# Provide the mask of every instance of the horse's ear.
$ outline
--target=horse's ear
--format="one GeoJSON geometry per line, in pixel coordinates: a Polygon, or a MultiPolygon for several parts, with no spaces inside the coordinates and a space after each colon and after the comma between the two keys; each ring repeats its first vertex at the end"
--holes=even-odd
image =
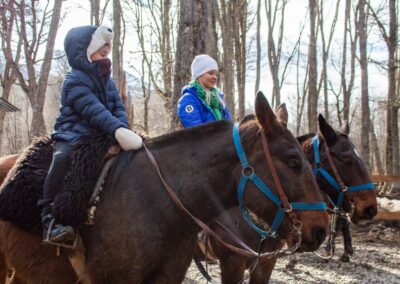
{"type": "Polygon", "coordinates": [[[275,113],[279,120],[286,124],[287,126],[288,120],[288,112],[285,103],[281,103],[277,108],[275,113]]]}
{"type": "Polygon", "coordinates": [[[270,131],[273,127],[277,120],[277,119],[268,101],[264,95],[261,91],[258,91],[256,95],[255,106],[256,116],[258,121],[262,127],[266,132],[270,131]]]}
{"type": "Polygon", "coordinates": [[[325,139],[327,143],[328,146],[330,146],[336,143],[337,139],[337,136],[335,131],[326,121],[322,114],[319,114],[318,117],[319,131],[325,139]]]}
{"type": "Polygon", "coordinates": [[[343,123],[342,128],[341,126],[340,132],[341,132],[345,134],[349,135],[350,129],[349,125],[348,120],[345,120],[343,123]]]}

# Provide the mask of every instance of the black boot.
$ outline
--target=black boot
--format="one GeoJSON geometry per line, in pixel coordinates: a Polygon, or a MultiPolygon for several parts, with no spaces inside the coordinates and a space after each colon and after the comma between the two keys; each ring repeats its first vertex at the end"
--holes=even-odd
{"type": "Polygon", "coordinates": [[[43,237],[43,241],[49,243],[53,242],[54,243],[66,243],[74,241],[76,237],[75,231],[73,227],[55,223],[54,218],[52,214],[52,204],[44,206],[42,210],[42,215],[43,237]]]}

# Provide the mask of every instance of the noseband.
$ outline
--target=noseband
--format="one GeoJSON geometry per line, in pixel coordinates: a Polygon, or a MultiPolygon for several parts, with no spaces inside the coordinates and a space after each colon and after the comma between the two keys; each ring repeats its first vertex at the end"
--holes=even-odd
{"type": "Polygon", "coordinates": [[[318,134],[312,140],[313,144],[313,148],[315,160],[313,170],[314,176],[318,176],[319,173],[338,193],[338,197],[335,203],[330,200],[333,205],[337,208],[341,209],[342,208],[344,196],[350,201],[351,200],[348,195],[348,193],[356,192],[362,190],[374,190],[376,186],[372,183],[368,183],[359,185],[351,186],[346,186],[340,176],[330,153],[326,141],[324,142],[325,150],[329,164],[333,172],[335,177],[333,177],[322,167],[320,158],[319,145],[318,134]]]}
{"type": "Polygon", "coordinates": [[[276,171],[268,145],[267,138],[261,130],[261,137],[265,156],[275,184],[278,195],[274,194],[270,189],[258,176],[255,172],[253,167],[249,163],[241,143],[238,124],[235,124],[233,128],[233,138],[236,151],[242,167],[242,172],[237,191],[237,196],[239,203],[239,207],[246,222],[258,233],[264,238],[266,237],[275,238],[278,236],[277,232],[286,212],[294,227],[298,230],[301,229],[302,223],[297,217],[293,210],[315,210],[322,211],[327,209],[325,202],[308,203],[300,202],[289,202],[287,197],[283,189],[276,171]],[[269,230],[265,231],[258,227],[251,219],[247,208],[244,204],[244,194],[247,184],[250,180],[263,194],[275,204],[277,205],[278,209],[272,224],[269,230]]]}

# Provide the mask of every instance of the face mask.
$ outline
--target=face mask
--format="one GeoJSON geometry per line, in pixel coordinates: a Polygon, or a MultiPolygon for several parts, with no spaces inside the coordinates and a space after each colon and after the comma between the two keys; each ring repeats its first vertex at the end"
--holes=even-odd
{"type": "Polygon", "coordinates": [[[100,75],[104,78],[106,78],[110,76],[111,72],[111,68],[112,64],[110,59],[109,58],[106,58],[104,59],[99,60],[95,63],[97,63],[99,69],[100,75]]]}

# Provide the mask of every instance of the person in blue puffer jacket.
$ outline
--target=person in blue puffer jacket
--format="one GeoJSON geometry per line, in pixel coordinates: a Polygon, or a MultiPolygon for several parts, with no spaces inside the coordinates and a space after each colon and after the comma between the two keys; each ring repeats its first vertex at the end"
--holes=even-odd
{"type": "Polygon", "coordinates": [[[71,29],[64,40],[64,46],[67,57],[72,70],[66,74],[61,91],[61,106],[51,137],[55,142],[55,148],[52,163],[45,181],[43,195],[38,204],[42,209],[43,239],[45,243],[64,243],[75,240],[76,234],[74,228],[55,223],[52,213],[52,203],[70,166],[70,157],[77,143],[84,137],[100,134],[113,135],[123,150],[132,150],[139,149],[142,145],[142,138],[128,128],[128,119],[117,89],[114,82],[110,77],[112,64],[108,56],[111,50],[113,32],[110,28],[103,26],[82,26],[71,29]]]}
{"type": "Polygon", "coordinates": [[[216,88],[218,73],[218,66],[216,61],[208,55],[203,54],[195,57],[191,65],[192,81],[182,89],[182,96],[178,102],[178,115],[182,124],[185,128],[223,119],[231,120],[230,114],[225,102],[223,93],[216,88]]]}

